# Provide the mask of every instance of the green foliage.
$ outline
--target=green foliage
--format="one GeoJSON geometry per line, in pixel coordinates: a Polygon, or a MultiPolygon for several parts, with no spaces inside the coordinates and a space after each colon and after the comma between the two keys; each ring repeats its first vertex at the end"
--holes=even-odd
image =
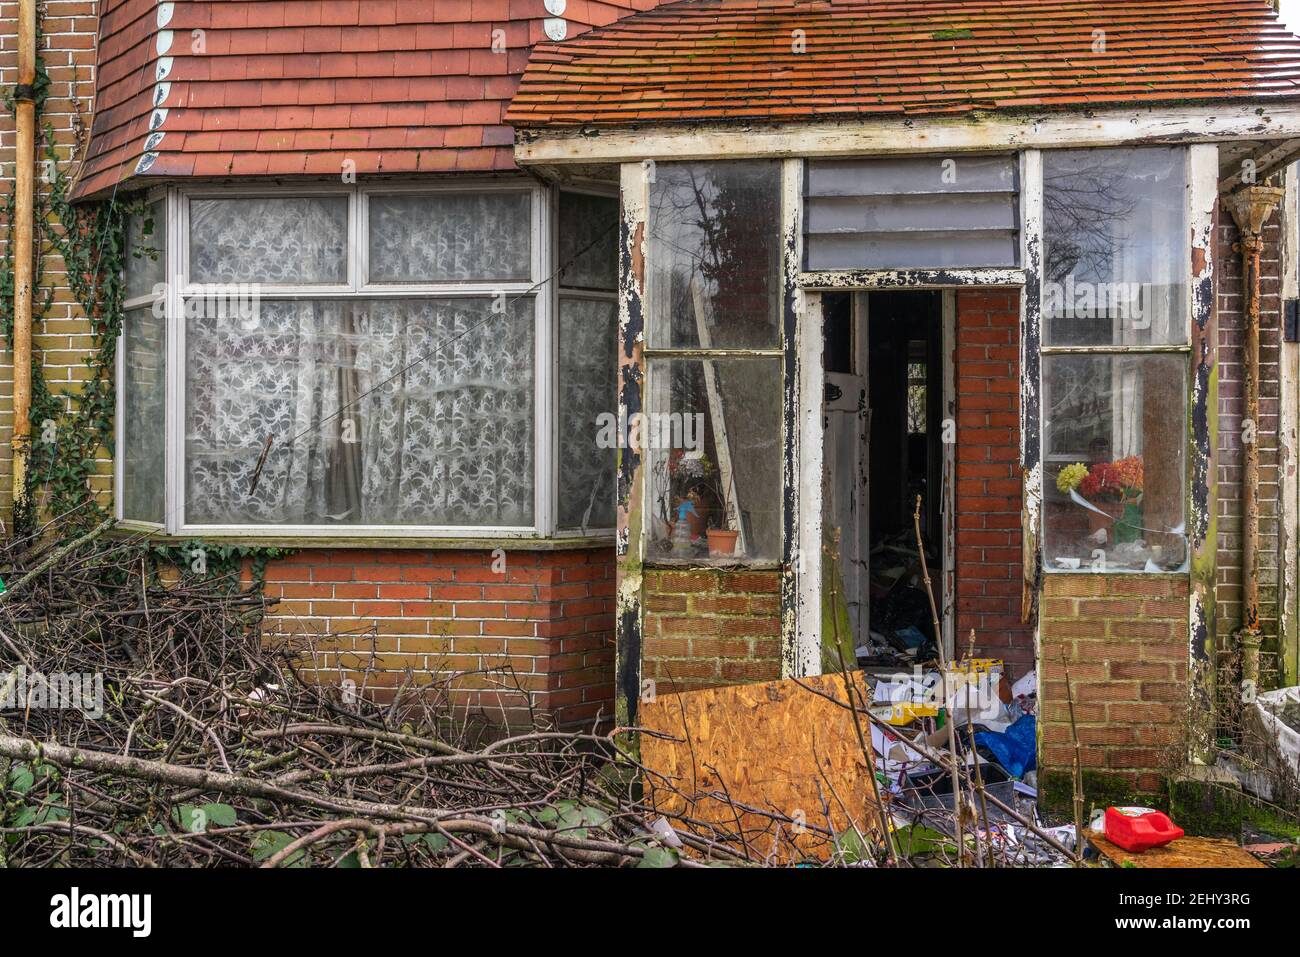
{"type": "MultiPolygon", "coordinates": [[[[251,846],[252,857],[255,863],[265,862],[296,839],[290,834],[275,830],[266,830],[258,833],[253,839],[251,846]]],[[[284,867],[307,867],[307,862],[303,850],[297,850],[278,865],[284,867]]]]}
{"type": "MultiPolygon", "coordinates": [[[[35,529],[39,510],[51,515],[72,514],[60,529],[69,538],[103,521],[111,512],[111,499],[93,494],[98,459],[115,456],[116,375],[117,349],[123,326],[124,272],[128,259],[153,252],[130,247],[128,224],[133,215],[144,216],[142,233],[147,237],[154,231],[141,193],[126,198],[115,193],[106,201],[74,204],[70,198],[71,185],[50,125],[43,129],[45,188],[37,190],[34,218],[38,235],[33,272],[33,296],[43,297],[32,305],[34,323],[51,310],[54,284],[44,276],[45,253],[54,252],[63,260],[68,288],[91,327],[93,346],[85,360],[88,372],[75,395],[54,394],[45,378],[43,350],[33,341],[31,406],[29,418],[31,442],[25,497],[15,508],[14,531],[20,535],[35,529]]],[[[266,561],[290,553],[284,549],[189,542],[155,549],[155,557],[186,571],[191,561],[178,559],[197,546],[206,549],[208,575],[229,575],[237,585],[241,561],[251,558],[255,588],[263,583],[266,561]]],[[[0,214],[10,230],[0,263],[0,335],[12,343],[14,315],[13,222],[15,195],[12,188],[0,197],[0,214]]],[[[49,81],[42,64],[38,64],[38,116],[49,81]]]]}

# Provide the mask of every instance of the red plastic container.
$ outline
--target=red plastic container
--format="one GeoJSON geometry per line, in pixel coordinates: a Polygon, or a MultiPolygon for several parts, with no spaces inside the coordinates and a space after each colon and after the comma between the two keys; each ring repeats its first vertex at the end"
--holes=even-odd
{"type": "Polygon", "coordinates": [[[1184,830],[1178,827],[1163,813],[1150,808],[1128,806],[1124,807],[1108,807],[1105,813],[1105,835],[1111,842],[1130,852],[1142,852],[1152,848],[1162,846],[1184,836],[1184,830]]]}

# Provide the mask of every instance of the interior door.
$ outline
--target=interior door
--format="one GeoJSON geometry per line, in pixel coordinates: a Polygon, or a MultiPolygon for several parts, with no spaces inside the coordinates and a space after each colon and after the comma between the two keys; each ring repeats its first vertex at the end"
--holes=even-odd
{"type": "Polygon", "coordinates": [[[829,528],[839,530],[838,561],[831,564],[839,579],[837,590],[846,605],[856,647],[866,633],[869,617],[868,561],[868,483],[866,451],[869,437],[870,415],[867,403],[867,379],[862,375],[826,372],[825,377],[825,463],[824,488],[827,494],[824,513],[827,517],[829,528]]]}

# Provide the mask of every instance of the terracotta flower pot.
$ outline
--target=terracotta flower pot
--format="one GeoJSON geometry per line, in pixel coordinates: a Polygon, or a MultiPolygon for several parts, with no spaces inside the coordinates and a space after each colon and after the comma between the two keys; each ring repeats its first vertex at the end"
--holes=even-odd
{"type": "Polygon", "coordinates": [[[707,533],[708,547],[710,557],[730,557],[735,555],[739,532],[734,530],[716,529],[709,529],[707,533]]]}

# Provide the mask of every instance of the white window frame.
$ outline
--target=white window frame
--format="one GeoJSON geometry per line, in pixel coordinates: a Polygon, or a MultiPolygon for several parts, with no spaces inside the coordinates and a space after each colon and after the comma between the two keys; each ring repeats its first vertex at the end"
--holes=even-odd
{"type": "MultiPolygon", "coordinates": [[[[165,522],[158,524],[128,519],[122,515],[124,472],[122,455],[114,455],[115,513],[121,527],[185,537],[233,537],[301,539],[512,539],[613,537],[613,528],[557,529],[559,485],[558,466],[558,306],[560,295],[557,270],[559,188],[539,184],[535,179],[466,177],[443,182],[401,182],[338,185],[330,184],[173,187],[148,193],[147,202],[166,197],[168,276],[176,276],[167,286],[165,522]],[[453,298],[530,295],[534,301],[534,421],[533,524],[516,526],[413,525],[193,524],[185,518],[185,425],[186,419],[184,291],[189,284],[189,212],[191,200],[281,197],[348,197],[347,282],[342,284],[262,285],[263,299],[453,298]],[[531,270],[528,279],[508,282],[370,283],[367,273],[369,200],[374,195],[509,192],[531,195],[531,270]]],[[[116,399],[116,450],[123,448],[123,353],[119,339],[116,399]]],[[[616,188],[567,184],[563,191],[616,196],[616,188]]],[[[564,293],[568,297],[617,300],[617,289],[607,292],[583,290],[564,293]]],[[[151,296],[124,302],[124,309],[153,304],[151,296]]]]}
{"type": "MultiPolygon", "coordinates": [[[[1191,248],[1199,217],[1195,200],[1194,144],[1120,144],[1085,148],[1094,152],[1139,151],[1145,148],[1167,146],[1182,152],[1184,179],[1184,246],[1182,258],[1182,284],[1186,292],[1183,308],[1184,343],[1163,344],[1051,345],[1047,342],[1045,317],[1040,317],[1042,338],[1039,349],[1039,379],[1042,398],[1039,427],[1041,473],[1046,484],[1049,466],[1067,464],[1078,459],[1076,455],[1049,451],[1047,424],[1050,396],[1047,366],[1050,358],[1070,355],[1092,357],[1130,356],[1135,357],[1174,355],[1184,358],[1184,411],[1189,414],[1192,400],[1194,300],[1191,248]]],[[[1107,568],[1096,570],[1059,568],[1047,553],[1048,493],[1044,489],[1039,506],[1041,564],[1044,574],[1088,574],[1119,575],[1186,574],[1192,559],[1190,538],[1185,534],[1187,553],[1182,567],[1168,571],[1150,572],[1141,569],[1107,568]]],[[[1034,233],[1040,244],[1036,254],[1045,269],[1046,233],[1046,216],[1041,207],[1044,185],[1044,162],[1039,162],[1036,172],[1035,193],[1040,203],[1037,223],[1025,225],[1025,234],[1034,233]]],[[[1184,464],[1183,511],[1185,529],[1192,514],[1191,484],[1192,446],[1185,428],[1180,428],[1184,464]]],[[[1055,152],[1078,152],[1072,148],[1063,148],[1055,152]]],[[[1053,150],[1042,150],[1044,159],[1053,150]]]]}

